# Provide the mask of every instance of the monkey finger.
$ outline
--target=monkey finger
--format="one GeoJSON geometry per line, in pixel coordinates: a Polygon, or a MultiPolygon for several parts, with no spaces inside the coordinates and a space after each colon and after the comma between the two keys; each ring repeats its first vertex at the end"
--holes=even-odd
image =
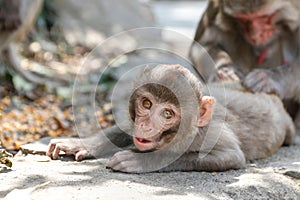
{"type": "Polygon", "coordinates": [[[257,76],[253,74],[250,74],[244,79],[243,84],[244,86],[249,89],[253,91],[253,92],[257,92],[253,89],[256,88],[256,85],[264,80],[264,77],[260,76],[257,76]]]}
{"type": "Polygon", "coordinates": [[[236,81],[240,80],[238,76],[232,71],[225,72],[223,71],[219,71],[218,74],[218,78],[224,81],[236,81]]]}
{"type": "Polygon", "coordinates": [[[269,93],[269,94],[271,93],[278,94],[278,91],[277,91],[275,86],[274,83],[273,84],[271,80],[265,80],[263,81],[262,81],[256,84],[254,88],[253,86],[253,90],[256,92],[260,92],[269,93]]]}
{"type": "Polygon", "coordinates": [[[115,171],[119,171],[129,173],[141,173],[142,171],[142,169],[140,165],[138,165],[136,161],[126,160],[127,161],[123,161],[117,164],[110,167],[108,167],[115,171]]]}
{"type": "Polygon", "coordinates": [[[224,81],[239,81],[244,77],[243,73],[239,70],[239,68],[233,65],[225,65],[220,67],[217,74],[220,79],[224,81]]]}
{"type": "Polygon", "coordinates": [[[59,144],[60,143],[59,140],[52,139],[50,143],[49,142],[48,152],[47,150],[46,155],[52,158],[53,158],[53,153],[54,155],[55,151],[59,144]]]}
{"type": "Polygon", "coordinates": [[[59,155],[61,151],[65,152],[68,155],[75,155],[76,151],[73,150],[68,147],[68,145],[67,145],[62,142],[58,143],[51,144],[50,148],[52,148],[48,151],[49,153],[49,157],[51,157],[53,159],[58,159],[59,155]]]}
{"type": "Polygon", "coordinates": [[[129,151],[123,151],[116,153],[110,160],[107,164],[107,167],[112,168],[115,166],[116,166],[120,163],[126,160],[130,160],[132,157],[133,152],[129,151]]]}
{"type": "Polygon", "coordinates": [[[126,166],[128,165],[126,161],[110,166],[106,166],[108,167],[115,171],[120,171],[125,172],[129,170],[126,170],[126,166]]]}
{"type": "Polygon", "coordinates": [[[56,145],[51,155],[51,158],[55,160],[58,159],[60,150],[61,150],[59,146],[60,145],[56,145]]]}
{"type": "Polygon", "coordinates": [[[264,71],[260,71],[256,70],[249,74],[244,81],[244,85],[248,88],[255,92],[276,93],[276,89],[273,81],[268,75],[268,73],[264,71]]]}
{"type": "Polygon", "coordinates": [[[265,83],[263,82],[259,82],[257,83],[251,87],[252,91],[257,92],[266,92],[267,94],[267,91],[265,87],[265,83]]]}
{"type": "Polygon", "coordinates": [[[112,157],[108,162],[106,165],[107,168],[112,168],[112,169],[116,166],[121,162],[123,161],[119,158],[117,157],[112,157]]]}
{"type": "Polygon", "coordinates": [[[217,74],[218,76],[221,80],[225,80],[228,79],[229,75],[229,74],[228,70],[224,69],[220,70],[219,70],[217,74]]]}
{"type": "Polygon", "coordinates": [[[78,152],[75,154],[75,160],[77,161],[81,161],[86,158],[90,157],[90,155],[88,151],[86,150],[82,150],[78,152]]]}
{"type": "Polygon", "coordinates": [[[48,152],[47,150],[46,154],[48,157],[52,157],[52,154],[55,148],[56,144],[54,143],[50,143],[48,148],[48,152]]]}
{"type": "Polygon", "coordinates": [[[248,85],[249,86],[253,86],[264,79],[263,77],[255,75],[256,74],[250,74],[244,79],[244,83],[248,85]]]}
{"type": "Polygon", "coordinates": [[[229,76],[228,77],[229,81],[239,81],[240,79],[235,73],[231,73],[227,75],[229,76]]]}
{"type": "Polygon", "coordinates": [[[268,93],[266,88],[265,87],[265,83],[263,82],[255,82],[257,83],[252,84],[254,85],[248,86],[248,90],[249,89],[253,92],[259,92],[257,93],[264,92],[268,93]]]}

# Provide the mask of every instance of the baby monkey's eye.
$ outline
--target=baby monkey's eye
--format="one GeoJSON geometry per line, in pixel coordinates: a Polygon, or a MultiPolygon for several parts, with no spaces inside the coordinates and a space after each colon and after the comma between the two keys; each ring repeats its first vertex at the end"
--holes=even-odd
{"type": "Polygon", "coordinates": [[[165,111],[164,109],[163,116],[167,119],[168,119],[172,118],[173,114],[174,113],[170,110],[166,109],[165,111]]]}
{"type": "Polygon", "coordinates": [[[150,100],[146,99],[145,100],[144,99],[142,103],[144,108],[149,109],[152,107],[152,104],[150,100]]]}

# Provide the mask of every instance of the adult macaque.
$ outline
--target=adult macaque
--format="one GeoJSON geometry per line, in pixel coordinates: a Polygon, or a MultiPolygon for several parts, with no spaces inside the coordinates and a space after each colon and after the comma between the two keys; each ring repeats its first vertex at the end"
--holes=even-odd
{"type": "MultiPolygon", "coordinates": [[[[195,41],[192,46],[190,52],[190,56],[197,69],[204,77],[206,81],[231,80],[240,80],[245,87],[255,92],[264,92],[277,94],[280,98],[284,100],[300,102],[300,86],[299,82],[300,72],[300,48],[300,7],[300,1],[294,0],[288,0],[284,1],[278,0],[210,0],[207,8],[198,26],[195,41]],[[216,69],[208,68],[201,64],[201,53],[197,42],[203,46],[208,52],[216,64],[216,69]]],[[[299,106],[295,106],[288,110],[294,118],[298,118],[300,123],[300,116],[295,116],[299,106]]],[[[291,108],[291,104],[286,106],[291,108]]]]}
{"type": "MultiPolygon", "coordinates": [[[[139,78],[131,94],[129,102],[129,115],[132,122],[126,132],[133,136],[125,134],[116,126],[106,130],[101,134],[81,140],[77,139],[54,140],[50,144],[47,155],[57,160],[60,151],[64,151],[68,154],[75,154],[77,161],[92,156],[98,156],[109,153],[111,142],[121,147],[134,143],[136,150],[118,151],[106,165],[113,170],[134,173],[138,173],[154,171],[172,171],[176,170],[189,171],[219,171],[244,167],[246,160],[260,159],[271,155],[283,144],[292,144],[295,132],[291,118],[285,111],[280,100],[275,96],[264,94],[255,94],[244,92],[242,86],[228,87],[224,95],[224,88],[219,86],[212,86],[205,89],[201,87],[200,81],[185,68],[179,65],[159,65],[153,68],[147,67],[139,78]],[[102,140],[107,136],[111,141],[102,140]],[[208,95],[208,90],[214,97],[208,95]]],[[[127,120],[128,116],[124,116],[124,120],[127,120]]]]}
{"type": "Polygon", "coordinates": [[[43,4],[43,0],[0,0],[0,51],[3,55],[4,50],[7,50],[7,55],[3,56],[11,67],[18,73],[26,79],[33,82],[38,83],[44,83],[45,79],[41,78],[30,73],[23,69],[20,64],[20,56],[15,45],[15,43],[22,41],[28,33],[32,28],[35,22],[35,20],[43,4]]]}

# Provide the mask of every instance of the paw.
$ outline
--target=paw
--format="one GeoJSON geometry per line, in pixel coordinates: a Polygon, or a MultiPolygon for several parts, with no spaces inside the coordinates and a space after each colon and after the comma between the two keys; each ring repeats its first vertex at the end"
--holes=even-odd
{"type": "Polygon", "coordinates": [[[270,94],[275,94],[279,96],[281,96],[282,87],[279,82],[281,80],[278,80],[278,82],[272,79],[272,72],[267,70],[257,69],[249,73],[244,80],[243,83],[244,86],[249,89],[253,92],[262,92],[270,94]]]}
{"type": "Polygon", "coordinates": [[[241,79],[243,76],[241,72],[238,68],[233,65],[225,65],[220,67],[217,72],[217,77],[215,77],[215,79],[223,81],[230,81],[232,82],[241,81],[241,79]]]}
{"type": "Polygon", "coordinates": [[[125,150],[127,151],[122,151],[115,154],[107,164],[107,168],[110,168],[115,171],[118,171],[130,173],[140,173],[144,172],[141,161],[140,160],[140,154],[134,152],[129,150],[125,150]]]}
{"type": "Polygon", "coordinates": [[[58,159],[61,151],[65,152],[68,155],[74,155],[76,161],[80,161],[86,158],[90,158],[91,156],[89,152],[87,150],[82,144],[80,140],[81,139],[52,139],[50,143],[46,155],[52,158],[53,159],[58,159]]]}

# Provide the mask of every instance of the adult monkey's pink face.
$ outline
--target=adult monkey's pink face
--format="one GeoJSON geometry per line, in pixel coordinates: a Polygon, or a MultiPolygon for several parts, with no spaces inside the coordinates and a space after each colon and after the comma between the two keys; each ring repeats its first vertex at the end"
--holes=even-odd
{"type": "Polygon", "coordinates": [[[263,47],[267,45],[277,38],[278,35],[281,31],[282,25],[281,21],[287,24],[289,20],[286,13],[288,10],[293,15],[297,14],[293,6],[290,1],[268,0],[222,0],[223,5],[224,13],[232,17],[236,21],[240,28],[243,36],[248,43],[255,47],[263,47]]]}
{"type": "Polygon", "coordinates": [[[242,30],[245,39],[251,44],[255,46],[263,46],[267,44],[271,41],[274,36],[275,31],[276,29],[274,23],[274,19],[276,15],[276,12],[269,14],[267,14],[262,11],[258,11],[258,12],[246,14],[242,14],[240,13],[236,14],[236,18],[242,30]]]}

